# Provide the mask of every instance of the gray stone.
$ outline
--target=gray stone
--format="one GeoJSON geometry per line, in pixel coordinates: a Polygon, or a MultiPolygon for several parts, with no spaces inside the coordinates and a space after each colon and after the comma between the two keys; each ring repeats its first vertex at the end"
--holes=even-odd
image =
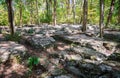
{"type": "Polygon", "coordinates": [[[52,37],[42,37],[38,35],[33,36],[29,37],[26,39],[28,43],[30,43],[31,46],[35,48],[41,49],[45,49],[46,48],[54,45],[55,41],[52,37]]]}
{"type": "Polygon", "coordinates": [[[98,67],[97,66],[91,63],[82,63],[84,64],[79,64],[79,67],[84,68],[86,68],[88,70],[96,70],[94,68],[98,67]]]}
{"type": "Polygon", "coordinates": [[[64,26],[59,30],[54,33],[57,35],[68,35],[77,34],[82,32],[79,25],[78,26],[76,25],[71,25],[69,26],[64,26]]]}
{"type": "Polygon", "coordinates": [[[66,60],[70,60],[68,61],[73,60],[79,61],[83,59],[82,58],[79,54],[70,54],[66,52],[64,53],[62,52],[64,51],[60,52],[59,56],[64,59],[66,60]]]}
{"type": "Polygon", "coordinates": [[[65,64],[65,66],[77,66],[79,61],[73,60],[69,61],[65,61],[67,62],[63,64],[65,64]]]}
{"type": "Polygon", "coordinates": [[[64,40],[74,43],[81,44],[79,45],[84,46],[92,49],[97,51],[98,52],[99,52],[106,55],[107,56],[111,55],[115,50],[115,48],[117,44],[117,43],[105,41],[102,39],[93,37],[89,37],[83,34],[80,34],[76,35],[69,35],[71,36],[67,35],[68,36],[64,35],[55,35],[63,39],[64,40]],[[104,46],[104,44],[109,44],[109,47],[104,46]],[[109,48],[111,49],[108,49],[109,48]]]}
{"type": "Polygon", "coordinates": [[[23,45],[18,44],[14,42],[4,42],[0,43],[0,60],[1,62],[5,62],[10,59],[14,56],[17,57],[15,56],[20,56],[22,59],[25,55],[27,50],[23,45]]]}
{"type": "Polygon", "coordinates": [[[71,77],[66,75],[63,75],[55,77],[56,78],[73,78],[71,77]]]}
{"type": "Polygon", "coordinates": [[[112,73],[113,77],[114,78],[120,78],[120,71],[115,71],[112,73]]]}
{"type": "Polygon", "coordinates": [[[53,76],[56,76],[64,74],[64,73],[63,69],[57,69],[57,68],[51,72],[52,77],[53,76]]]}
{"type": "Polygon", "coordinates": [[[78,53],[84,57],[82,58],[88,58],[92,60],[94,60],[101,61],[106,59],[106,56],[103,54],[88,48],[83,47],[79,46],[75,47],[71,47],[71,50],[76,53],[78,53]]]}
{"type": "Polygon", "coordinates": [[[118,31],[105,31],[104,34],[104,38],[107,39],[111,40],[120,41],[120,32],[118,31]]]}
{"type": "Polygon", "coordinates": [[[80,70],[75,67],[71,66],[67,66],[69,67],[65,67],[66,70],[71,73],[75,75],[80,78],[87,78],[85,75],[80,72],[80,70]]]}
{"type": "Polygon", "coordinates": [[[111,72],[113,70],[112,67],[104,64],[100,64],[99,67],[99,69],[103,72],[111,72]]]}
{"type": "Polygon", "coordinates": [[[108,74],[104,75],[103,75],[97,78],[110,78],[110,75],[106,75],[108,74]]]}

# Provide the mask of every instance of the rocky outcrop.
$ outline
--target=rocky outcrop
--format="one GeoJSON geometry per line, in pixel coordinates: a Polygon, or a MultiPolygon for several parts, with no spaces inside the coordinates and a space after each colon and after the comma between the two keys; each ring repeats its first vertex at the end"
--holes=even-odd
{"type": "Polygon", "coordinates": [[[109,40],[120,41],[120,32],[118,31],[105,31],[104,34],[104,38],[109,40]]]}
{"type": "Polygon", "coordinates": [[[11,59],[13,57],[17,57],[24,58],[25,55],[27,50],[23,45],[18,44],[14,42],[1,42],[0,45],[0,62],[6,62],[6,61],[11,59]]]}
{"type": "Polygon", "coordinates": [[[78,44],[85,47],[90,48],[98,52],[105,54],[107,56],[108,56],[114,52],[117,45],[117,43],[105,41],[101,39],[93,37],[89,37],[83,34],[80,34],[76,35],[68,35],[70,36],[66,35],[56,35],[56,37],[58,37],[62,39],[63,40],[68,41],[74,44],[78,44]]]}
{"type": "Polygon", "coordinates": [[[39,49],[44,49],[54,45],[55,41],[54,38],[50,37],[47,37],[39,35],[36,35],[27,37],[26,38],[25,40],[33,47],[39,49]]]}

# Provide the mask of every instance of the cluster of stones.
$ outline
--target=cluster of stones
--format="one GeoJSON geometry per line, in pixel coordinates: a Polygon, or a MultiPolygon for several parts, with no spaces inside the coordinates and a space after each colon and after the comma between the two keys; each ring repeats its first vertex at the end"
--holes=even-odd
{"type": "MultiPolygon", "coordinates": [[[[56,53],[58,54],[49,54],[49,56],[53,58],[53,63],[56,65],[62,64],[63,65],[63,69],[48,69],[51,73],[51,76],[45,77],[46,78],[75,78],[69,74],[73,74],[78,78],[119,78],[120,76],[120,70],[118,69],[116,69],[116,67],[119,68],[120,66],[120,59],[119,54],[120,56],[120,51],[118,50],[116,51],[117,48],[116,47],[118,44],[114,42],[104,40],[97,37],[99,32],[98,27],[94,26],[88,26],[87,29],[86,33],[82,33],[81,28],[83,27],[80,25],[74,25],[66,26],[68,25],[56,26],[56,27],[47,25],[49,26],[34,27],[34,26],[27,27],[17,28],[17,31],[24,37],[22,37],[25,42],[26,42],[36,49],[45,49],[52,46],[52,47],[55,45],[56,41],[55,39],[58,39],[63,41],[67,41],[71,43],[70,48],[66,50],[58,52],[56,53]]],[[[19,55],[23,58],[25,54],[26,50],[27,49],[23,46],[19,44],[12,42],[6,42],[8,43],[1,42],[0,45],[0,61],[3,62],[7,61],[11,56],[12,55],[19,55]]],[[[111,34],[105,32],[104,37],[106,38],[110,37],[111,34]]],[[[118,32],[117,36],[113,34],[112,33],[113,36],[112,37],[119,38],[120,36],[118,37],[116,37],[120,34],[118,32]]],[[[42,64],[47,68],[48,64],[42,64]]]]}

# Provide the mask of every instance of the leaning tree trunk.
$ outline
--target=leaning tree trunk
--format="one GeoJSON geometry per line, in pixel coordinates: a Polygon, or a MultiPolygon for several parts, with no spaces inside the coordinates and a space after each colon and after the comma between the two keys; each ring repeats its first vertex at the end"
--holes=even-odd
{"type": "Polygon", "coordinates": [[[53,18],[53,24],[55,27],[56,23],[56,2],[57,4],[56,0],[54,0],[54,7],[53,18]]]}
{"type": "Polygon", "coordinates": [[[111,20],[113,11],[114,9],[115,0],[112,0],[111,3],[108,16],[107,21],[105,27],[108,27],[109,21],[111,20]]]}
{"type": "Polygon", "coordinates": [[[73,0],[73,20],[75,25],[76,21],[75,18],[76,14],[75,9],[75,4],[76,0],[73,0]]]}
{"type": "Polygon", "coordinates": [[[84,0],[83,9],[83,24],[82,31],[85,32],[86,30],[87,21],[88,9],[88,0],[84,0]]]}
{"type": "Polygon", "coordinates": [[[10,27],[10,31],[11,35],[14,35],[14,22],[13,24],[14,20],[14,13],[12,5],[12,0],[6,0],[8,12],[8,18],[10,27]]]}
{"type": "Polygon", "coordinates": [[[100,37],[103,37],[104,27],[104,0],[100,0],[100,18],[99,22],[100,32],[100,37]]]}

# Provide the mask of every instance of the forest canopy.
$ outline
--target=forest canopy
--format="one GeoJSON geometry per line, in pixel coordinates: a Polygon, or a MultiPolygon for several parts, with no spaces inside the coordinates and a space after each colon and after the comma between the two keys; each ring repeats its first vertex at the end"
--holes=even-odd
{"type": "MultiPolygon", "coordinates": [[[[13,4],[12,4],[14,11],[14,20],[15,25],[25,24],[29,24],[46,23],[52,23],[52,13],[54,9],[52,8],[54,7],[53,0],[13,0],[13,4]]],[[[64,23],[74,23],[78,24],[82,23],[83,10],[83,6],[84,2],[83,0],[56,0],[56,18],[57,24],[64,23]]],[[[99,1],[97,0],[88,0],[88,14],[87,23],[90,24],[99,24],[99,6],[99,1]]],[[[120,0],[115,0],[114,7],[114,9],[112,13],[112,17],[109,23],[109,26],[114,27],[119,27],[120,29],[120,0]]],[[[8,25],[8,21],[7,7],[5,3],[5,0],[0,0],[0,25],[4,25],[4,26],[8,25]]],[[[107,21],[107,18],[109,14],[109,10],[111,5],[111,0],[105,0],[104,19],[104,23],[108,22],[107,21]]]]}

